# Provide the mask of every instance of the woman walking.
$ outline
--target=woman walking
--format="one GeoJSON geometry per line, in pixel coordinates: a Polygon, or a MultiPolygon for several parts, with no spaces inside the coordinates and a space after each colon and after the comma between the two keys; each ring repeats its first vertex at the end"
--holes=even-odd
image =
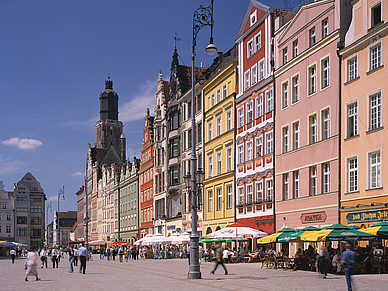
{"type": "Polygon", "coordinates": [[[30,251],[28,252],[26,260],[27,268],[26,274],[25,277],[25,281],[28,281],[28,276],[31,274],[35,276],[37,281],[41,279],[38,277],[37,266],[37,260],[38,256],[36,252],[35,247],[31,247],[30,251]]]}
{"type": "Polygon", "coordinates": [[[73,268],[74,256],[75,254],[72,246],[70,246],[68,254],[70,267],[69,270],[70,274],[71,273],[75,270],[73,268]]]}
{"type": "Polygon", "coordinates": [[[318,265],[322,275],[323,275],[323,279],[326,279],[327,272],[328,256],[327,248],[323,245],[322,245],[320,249],[318,265]]]}

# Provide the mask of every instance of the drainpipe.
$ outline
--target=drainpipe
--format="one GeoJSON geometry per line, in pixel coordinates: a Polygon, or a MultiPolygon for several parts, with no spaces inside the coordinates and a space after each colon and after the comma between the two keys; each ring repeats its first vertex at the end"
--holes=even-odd
{"type": "Polygon", "coordinates": [[[338,119],[338,125],[339,129],[338,134],[339,135],[338,142],[338,223],[341,223],[341,213],[340,209],[341,205],[341,140],[342,136],[341,123],[342,105],[341,100],[341,86],[342,78],[341,80],[342,61],[342,57],[339,52],[339,49],[341,49],[343,45],[339,43],[338,46],[337,55],[339,59],[339,92],[338,105],[339,109],[338,110],[339,114],[338,119]]]}

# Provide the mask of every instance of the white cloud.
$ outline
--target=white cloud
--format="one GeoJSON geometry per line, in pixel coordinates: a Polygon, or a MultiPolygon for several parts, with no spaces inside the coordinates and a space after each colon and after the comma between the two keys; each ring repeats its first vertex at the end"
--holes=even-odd
{"type": "Polygon", "coordinates": [[[120,109],[120,120],[124,122],[129,122],[143,119],[146,113],[146,108],[150,108],[150,114],[152,114],[155,105],[155,101],[156,81],[147,80],[141,85],[139,89],[139,93],[135,96],[128,102],[122,105],[120,109]]]}
{"type": "Polygon", "coordinates": [[[2,141],[2,144],[7,145],[18,147],[18,148],[23,150],[28,149],[34,149],[42,145],[43,143],[40,141],[35,139],[31,139],[25,138],[21,139],[17,137],[13,137],[15,138],[11,138],[8,140],[2,141]]]}
{"type": "Polygon", "coordinates": [[[90,120],[83,121],[79,121],[71,120],[60,124],[60,126],[73,126],[79,129],[89,129],[94,127],[97,121],[98,119],[99,121],[99,116],[94,116],[89,119],[90,120]]]}
{"type": "Polygon", "coordinates": [[[132,162],[134,156],[135,156],[139,159],[141,155],[140,150],[141,149],[136,150],[131,148],[127,148],[126,151],[126,155],[128,160],[132,162]]]}
{"type": "Polygon", "coordinates": [[[27,161],[15,160],[11,158],[7,158],[2,155],[0,155],[0,166],[1,164],[0,171],[0,176],[3,175],[15,173],[21,173],[26,171],[27,167],[27,161]]]}
{"type": "Polygon", "coordinates": [[[71,174],[72,178],[74,176],[84,176],[84,173],[80,172],[75,172],[71,174]]]}

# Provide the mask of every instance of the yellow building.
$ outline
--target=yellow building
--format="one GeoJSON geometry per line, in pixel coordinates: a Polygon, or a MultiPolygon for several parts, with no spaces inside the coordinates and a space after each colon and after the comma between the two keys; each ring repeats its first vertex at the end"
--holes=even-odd
{"type": "Polygon", "coordinates": [[[384,66],[388,64],[388,22],[388,0],[361,0],[353,2],[352,21],[346,35],[344,46],[340,52],[342,62],[341,71],[341,102],[342,106],[341,143],[341,201],[340,208],[341,224],[354,224],[364,227],[368,227],[378,222],[388,219],[388,196],[386,186],[388,182],[388,171],[384,170],[385,159],[384,144],[388,142],[388,136],[385,129],[388,123],[388,117],[386,107],[388,101],[384,87],[387,83],[387,70],[384,66]]]}
{"type": "Polygon", "coordinates": [[[204,152],[205,156],[204,163],[205,178],[204,183],[203,229],[206,235],[235,222],[235,180],[234,176],[235,158],[235,152],[234,148],[235,140],[235,90],[237,75],[236,51],[234,46],[229,52],[219,56],[216,60],[219,65],[213,69],[214,75],[209,78],[203,88],[204,100],[204,152]]]}

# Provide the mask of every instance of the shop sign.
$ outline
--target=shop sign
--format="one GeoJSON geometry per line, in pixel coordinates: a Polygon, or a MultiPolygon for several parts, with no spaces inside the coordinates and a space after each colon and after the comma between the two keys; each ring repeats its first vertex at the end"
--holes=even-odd
{"type": "Polygon", "coordinates": [[[324,212],[306,213],[302,214],[301,216],[301,220],[302,224],[314,223],[319,222],[325,222],[327,217],[326,213],[323,211],[324,212]]]}
{"type": "Polygon", "coordinates": [[[376,211],[368,211],[362,212],[348,213],[346,217],[346,219],[348,223],[355,222],[361,222],[376,221],[387,220],[388,218],[388,210],[378,210],[376,211]]]}
{"type": "Polygon", "coordinates": [[[174,225],[168,225],[167,228],[167,230],[175,230],[176,226],[174,225]]]}

